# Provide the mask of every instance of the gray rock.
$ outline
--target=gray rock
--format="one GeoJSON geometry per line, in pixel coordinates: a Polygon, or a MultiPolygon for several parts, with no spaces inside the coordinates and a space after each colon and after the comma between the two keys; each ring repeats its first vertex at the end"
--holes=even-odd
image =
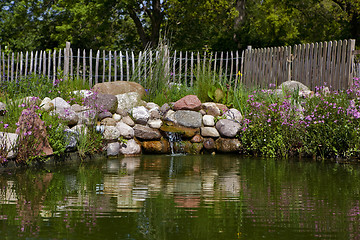
{"type": "Polygon", "coordinates": [[[150,119],[160,119],[161,117],[161,116],[160,112],[158,108],[154,108],[150,110],[149,109],[150,119]]]}
{"type": "Polygon", "coordinates": [[[214,127],[201,127],[201,135],[204,137],[213,137],[215,138],[220,136],[220,135],[216,128],[214,127]]]}
{"type": "Polygon", "coordinates": [[[156,120],[150,120],[148,121],[148,125],[152,128],[156,129],[160,129],[161,125],[162,127],[163,122],[159,119],[154,119],[156,120]]]}
{"type": "Polygon", "coordinates": [[[152,102],[148,102],[146,105],[146,108],[149,110],[156,109],[160,109],[159,105],[157,105],[157,104],[152,102]]]}
{"type": "Polygon", "coordinates": [[[100,112],[98,115],[98,120],[100,120],[100,121],[104,119],[105,118],[112,118],[112,113],[108,111],[103,111],[105,112],[100,112]]]}
{"type": "Polygon", "coordinates": [[[138,107],[134,107],[131,112],[131,114],[135,122],[141,124],[146,125],[148,120],[149,120],[150,116],[149,111],[144,106],[140,106],[138,107]]]}
{"type": "Polygon", "coordinates": [[[138,139],[149,140],[154,140],[159,139],[161,138],[161,134],[160,134],[159,130],[155,129],[153,129],[149,127],[142,125],[136,124],[133,129],[134,129],[134,133],[135,137],[140,138],[138,139]]]}
{"type": "Polygon", "coordinates": [[[5,147],[6,150],[5,151],[7,154],[7,156],[2,156],[9,159],[14,158],[16,157],[16,153],[17,145],[16,146],[18,139],[18,134],[14,133],[2,132],[0,132],[0,136],[1,142],[2,147],[5,147]]]}
{"type": "Polygon", "coordinates": [[[135,125],[135,123],[130,116],[126,116],[124,117],[123,117],[121,121],[130,126],[130,127],[134,127],[135,125]]]}
{"type": "Polygon", "coordinates": [[[310,90],[307,86],[300,82],[296,81],[285,81],[287,82],[283,82],[278,88],[279,89],[284,89],[282,90],[293,92],[297,90],[298,89],[300,91],[308,91],[310,90]]]}
{"type": "Polygon", "coordinates": [[[232,120],[226,119],[221,119],[215,124],[216,128],[219,132],[221,136],[232,138],[236,136],[240,130],[240,126],[241,127],[239,123],[232,120]]]}
{"type": "Polygon", "coordinates": [[[299,96],[302,97],[308,97],[312,95],[313,93],[308,87],[300,82],[296,81],[287,81],[283,83],[282,83],[275,92],[275,94],[282,96],[285,92],[285,95],[288,95],[293,93],[298,90],[299,92],[299,96]]]}
{"type": "Polygon", "coordinates": [[[101,125],[110,126],[116,126],[117,122],[112,118],[103,118],[105,119],[101,120],[101,125]]]}
{"type": "Polygon", "coordinates": [[[203,118],[203,122],[204,126],[212,127],[216,125],[215,124],[214,116],[210,115],[204,115],[203,118]]]}
{"type": "Polygon", "coordinates": [[[52,100],[51,101],[51,102],[54,106],[55,110],[60,109],[58,108],[65,109],[71,109],[71,108],[70,104],[66,102],[63,98],[59,97],[57,97],[52,100]]]}
{"type": "Polygon", "coordinates": [[[169,104],[167,103],[166,103],[162,105],[160,109],[160,113],[161,115],[165,115],[171,108],[169,104]]]}
{"type": "Polygon", "coordinates": [[[88,110],[90,110],[90,109],[89,107],[85,107],[78,104],[73,104],[71,107],[71,109],[75,111],[76,112],[80,112],[88,110]]]}
{"type": "Polygon", "coordinates": [[[166,122],[167,121],[171,122],[176,123],[175,115],[175,111],[174,111],[170,109],[171,110],[168,110],[163,118],[166,122]]]}
{"type": "Polygon", "coordinates": [[[120,151],[120,148],[121,146],[119,142],[111,142],[113,143],[108,143],[106,148],[107,152],[107,156],[115,156],[119,155],[120,151]]]}
{"type": "Polygon", "coordinates": [[[82,124],[79,124],[71,128],[71,130],[75,131],[80,135],[87,135],[88,131],[88,127],[87,126],[82,124]]]}
{"type": "Polygon", "coordinates": [[[187,110],[180,110],[176,112],[174,116],[176,121],[179,125],[187,127],[196,128],[201,127],[202,123],[202,117],[201,113],[193,111],[187,110]]]}
{"type": "Polygon", "coordinates": [[[67,152],[71,151],[75,151],[78,143],[79,133],[75,130],[69,129],[65,129],[64,132],[64,140],[66,144],[66,150],[67,152]]]}
{"type": "Polygon", "coordinates": [[[128,155],[137,155],[141,154],[141,146],[133,139],[128,139],[126,143],[122,144],[121,145],[120,149],[120,153],[127,156],[128,155]]]}
{"type": "Polygon", "coordinates": [[[75,90],[77,91],[73,91],[72,93],[79,96],[83,98],[87,98],[93,95],[95,95],[93,94],[95,93],[90,90],[75,90]]]}
{"type": "Polygon", "coordinates": [[[106,126],[104,127],[103,138],[106,140],[117,140],[120,136],[120,130],[115,126],[106,126]]]}
{"type": "Polygon", "coordinates": [[[6,112],[6,104],[1,102],[0,103],[0,116],[4,116],[6,112]]]}
{"type": "Polygon", "coordinates": [[[54,108],[54,104],[52,103],[50,98],[46,97],[45,97],[40,104],[40,108],[45,111],[48,112],[52,111],[54,108]]]}
{"type": "Polygon", "coordinates": [[[51,111],[50,114],[53,115],[58,115],[60,119],[64,120],[67,124],[67,125],[72,126],[77,124],[79,120],[79,116],[77,115],[75,111],[73,111],[70,107],[68,108],[61,108],[57,107],[59,108],[55,108],[55,110],[51,111]]]}
{"type": "Polygon", "coordinates": [[[217,103],[209,102],[204,102],[206,103],[202,103],[202,108],[206,113],[206,114],[214,116],[219,116],[221,115],[221,111],[220,110],[216,104],[217,103]]]}
{"type": "Polygon", "coordinates": [[[97,110],[99,112],[108,111],[112,113],[115,113],[118,107],[118,100],[115,96],[110,94],[106,94],[98,93],[99,94],[95,94],[85,99],[84,103],[85,105],[97,110]]]}
{"type": "Polygon", "coordinates": [[[227,119],[233,120],[239,122],[243,119],[242,115],[239,110],[235,109],[236,108],[232,108],[227,111],[226,111],[224,115],[225,115],[227,119]]]}
{"type": "Polygon", "coordinates": [[[116,97],[118,101],[118,109],[122,109],[129,110],[133,108],[134,107],[140,106],[142,103],[141,98],[139,94],[135,92],[130,92],[128,93],[116,95],[116,97]]]}
{"type": "Polygon", "coordinates": [[[96,121],[96,110],[87,110],[83,111],[77,112],[77,114],[79,118],[78,124],[94,125],[96,121]]]}
{"type": "Polygon", "coordinates": [[[133,138],[134,136],[134,132],[133,128],[123,122],[118,122],[116,125],[117,129],[120,131],[120,135],[125,138],[128,139],[133,138]]]}

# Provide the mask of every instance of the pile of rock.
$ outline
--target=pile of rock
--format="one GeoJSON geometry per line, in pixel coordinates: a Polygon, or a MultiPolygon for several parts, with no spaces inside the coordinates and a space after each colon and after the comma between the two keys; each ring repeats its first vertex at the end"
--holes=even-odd
{"type": "MultiPolygon", "coordinates": [[[[145,89],[137,83],[120,81],[96,84],[93,91],[77,91],[85,98],[84,105],[75,104],[71,105],[60,97],[53,99],[45,98],[37,105],[64,120],[68,126],[67,135],[74,140],[69,143],[68,149],[76,149],[76,136],[86,133],[89,127],[94,127],[101,132],[106,145],[106,154],[111,156],[122,155],[137,155],[143,153],[171,153],[171,143],[168,136],[173,133],[180,134],[182,141],[174,147],[182,148],[184,152],[196,154],[203,152],[239,152],[241,145],[236,136],[240,130],[241,113],[234,108],[229,109],[224,105],[211,102],[203,103],[194,95],[189,95],[173,103],[165,104],[161,107],[154,103],[141,101],[142,97],[145,93],[145,89]]],[[[10,139],[14,139],[13,134],[10,139]]]]}

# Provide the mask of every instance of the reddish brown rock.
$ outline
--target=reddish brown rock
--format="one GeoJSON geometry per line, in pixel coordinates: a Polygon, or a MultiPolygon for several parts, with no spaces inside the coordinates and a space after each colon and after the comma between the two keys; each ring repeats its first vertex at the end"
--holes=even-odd
{"type": "Polygon", "coordinates": [[[170,152],[170,149],[169,144],[166,140],[162,139],[159,141],[145,141],[141,143],[142,146],[144,151],[150,153],[166,153],[170,152]]]}
{"type": "Polygon", "coordinates": [[[173,109],[177,111],[178,110],[186,110],[199,111],[201,108],[201,102],[196,95],[188,95],[180,99],[174,103],[173,109]]]}
{"type": "Polygon", "coordinates": [[[203,144],[205,149],[210,151],[215,150],[216,147],[214,139],[210,138],[206,138],[205,140],[204,138],[204,142],[203,144]]]}
{"type": "Polygon", "coordinates": [[[192,143],[199,143],[203,142],[204,139],[203,138],[200,134],[196,134],[191,140],[192,143]]]}
{"type": "Polygon", "coordinates": [[[30,109],[24,109],[21,114],[21,115],[17,124],[18,126],[16,133],[19,134],[18,153],[18,161],[25,161],[31,157],[38,156],[47,156],[53,154],[53,150],[50,145],[47,137],[47,133],[45,124],[40,118],[34,110],[30,109]]]}

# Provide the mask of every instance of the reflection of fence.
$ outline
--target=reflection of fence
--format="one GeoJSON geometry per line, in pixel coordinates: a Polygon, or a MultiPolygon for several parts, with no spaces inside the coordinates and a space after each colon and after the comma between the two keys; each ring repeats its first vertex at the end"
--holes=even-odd
{"type": "Polygon", "coordinates": [[[353,78],[354,70],[352,66],[354,59],[353,53],[355,46],[355,40],[334,41],[297,45],[294,46],[256,49],[249,49],[245,51],[244,66],[244,76],[243,81],[245,85],[261,85],[265,86],[271,83],[280,84],[287,80],[295,80],[303,83],[311,88],[322,85],[326,82],[327,84],[332,86],[337,89],[346,88],[351,84],[353,78]]]}
{"type": "MultiPolygon", "coordinates": [[[[357,66],[360,75],[360,66],[354,64],[354,54],[355,40],[325,42],[306,44],[284,47],[253,49],[249,48],[241,53],[237,52],[188,52],[176,51],[166,54],[165,72],[170,81],[186,84],[192,86],[201,73],[207,72],[207,76],[211,75],[214,81],[221,79],[223,83],[227,83],[235,88],[240,82],[247,86],[267,86],[271,83],[279,84],[290,79],[299,81],[311,87],[319,86],[325,82],[336,88],[347,88],[351,83],[357,66]]],[[[53,80],[62,75],[66,77],[76,77],[88,82],[92,85],[99,82],[123,80],[127,81],[132,80],[141,82],[148,77],[151,71],[145,71],[141,68],[148,68],[157,60],[157,51],[136,53],[132,52],[112,51],[74,50],[70,48],[70,43],[67,43],[67,48],[58,50],[29,52],[24,53],[4,52],[0,47],[0,81],[12,81],[31,74],[43,75],[53,80]]]]}

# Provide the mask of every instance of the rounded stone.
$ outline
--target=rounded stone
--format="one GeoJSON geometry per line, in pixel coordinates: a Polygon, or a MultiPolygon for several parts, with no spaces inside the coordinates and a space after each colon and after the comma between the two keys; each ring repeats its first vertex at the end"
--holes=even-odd
{"type": "Polygon", "coordinates": [[[240,130],[241,126],[239,123],[232,120],[226,119],[221,119],[215,124],[216,128],[219,132],[221,136],[226,137],[232,138],[236,136],[240,130]]]}
{"type": "Polygon", "coordinates": [[[203,122],[204,126],[211,127],[215,126],[215,120],[214,116],[210,115],[204,115],[203,118],[203,122]]]}
{"type": "Polygon", "coordinates": [[[193,111],[185,110],[180,110],[175,112],[174,116],[177,123],[182,126],[194,128],[198,128],[202,126],[202,117],[201,113],[193,111]]]}

